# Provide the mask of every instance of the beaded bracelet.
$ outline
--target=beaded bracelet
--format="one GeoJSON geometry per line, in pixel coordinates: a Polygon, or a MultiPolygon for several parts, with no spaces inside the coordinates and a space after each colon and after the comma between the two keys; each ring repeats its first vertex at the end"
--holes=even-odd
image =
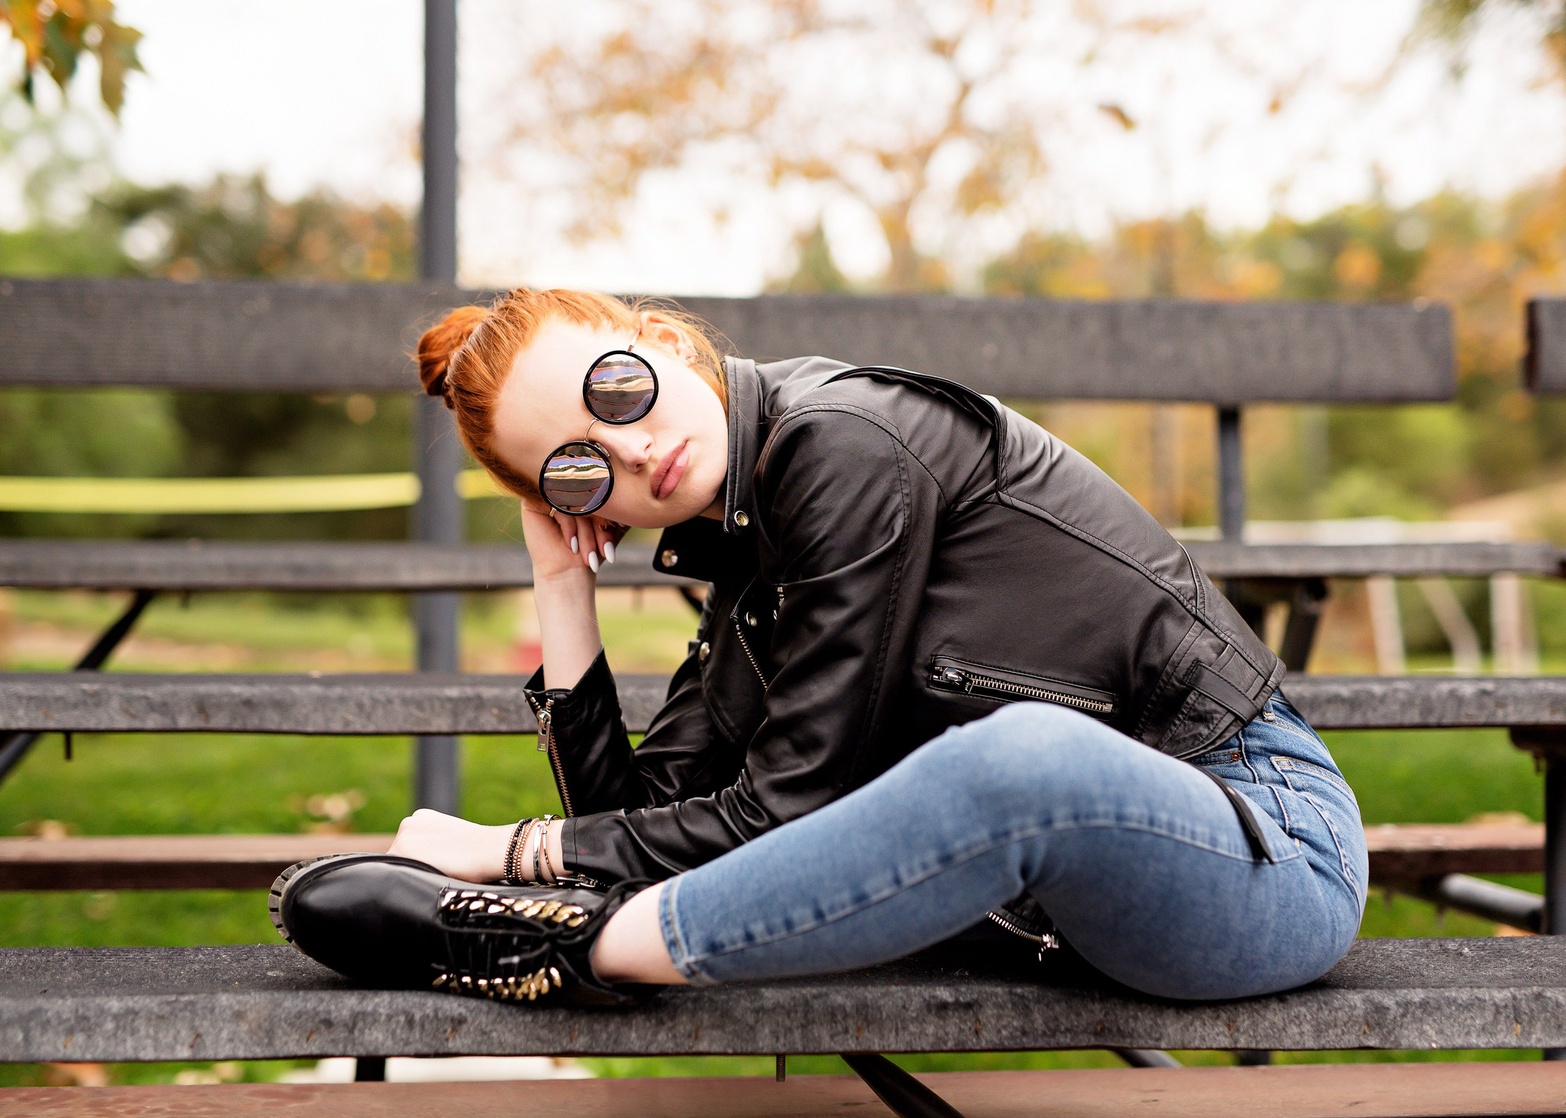
{"type": "Polygon", "coordinates": [[[524,818],[517,823],[511,835],[503,865],[503,876],[508,879],[514,880],[518,879],[518,873],[517,854],[524,835],[529,825],[536,821],[532,818],[524,818]]]}

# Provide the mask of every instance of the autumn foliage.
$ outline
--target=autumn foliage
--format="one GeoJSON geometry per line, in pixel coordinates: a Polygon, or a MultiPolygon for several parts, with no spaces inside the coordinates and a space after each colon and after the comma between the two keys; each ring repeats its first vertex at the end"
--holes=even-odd
{"type": "Polygon", "coordinates": [[[100,73],[99,92],[104,105],[117,117],[123,104],[127,74],[143,69],[136,53],[142,33],[117,21],[113,0],[0,0],[0,22],[24,48],[24,64],[18,87],[29,103],[34,99],[36,78],[47,75],[64,91],[75,74],[83,54],[97,59],[100,73]]]}

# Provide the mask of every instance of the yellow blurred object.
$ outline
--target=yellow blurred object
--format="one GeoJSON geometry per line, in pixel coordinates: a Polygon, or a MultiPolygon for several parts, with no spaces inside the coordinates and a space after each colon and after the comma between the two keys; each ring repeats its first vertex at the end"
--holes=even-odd
{"type": "MultiPolygon", "coordinates": [[[[416,503],[420,489],[418,479],[411,473],[308,476],[304,477],[220,478],[98,478],[0,477],[0,511],[19,512],[148,514],[199,513],[233,514],[332,511],[401,507],[416,503]]],[[[456,490],[465,499],[509,496],[481,470],[470,469],[459,474],[456,490]]]]}
{"type": "Polygon", "coordinates": [[[503,489],[482,469],[469,469],[461,472],[458,478],[457,487],[459,495],[465,499],[501,497],[515,500],[515,496],[503,489]]]}

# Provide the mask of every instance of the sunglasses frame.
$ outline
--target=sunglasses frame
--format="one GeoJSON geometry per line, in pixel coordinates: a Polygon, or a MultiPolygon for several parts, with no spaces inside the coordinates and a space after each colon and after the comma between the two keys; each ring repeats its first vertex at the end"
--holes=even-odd
{"type": "Polygon", "coordinates": [[[550,454],[540,471],[539,482],[540,494],[549,506],[564,515],[573,516],[585,516],[592,515],[606,504],[613,490],[615,480],[614,471],[606,448],[591,439],[579,439],[563,444],[550,454]],[[607,471],[608,483],[601,499],[590,508],[579,511],[574,511],[563,508],[551,501],[544,488],[544,479],[550,464],[566,447],[583,446],[589,448],[603,460],[607,471]]]}
{"type": "Polygon", "coordinates": [[[596,420],[613,425],[625,425],[638,421],[651,411],[657,400],[660,390],[660,385],[656,372],[646,358],[635,353],[629,345],[627,348],[608,351],[595,359],[584,376],[582,390],[584,404],[590,413],[596,420]],[[591,380],[593,373],[605,359],[619,355],[631,356],[646,369],[652,381],[651,397],[642,413],[632,418],[615,420],[601,416],[594,409],[590,398],[591,380]]]}
{"type": "MultiPolygon", "coordinates": [[[[582,389],[584,404],[595,421],[615,425],[627,425],[638,421],[650,413],[658,398],[660,387],[656,372],[646,358],[633,352],[635,338],[626,348],[608,351],[594,360],[584,375],[582,389]],[[652,380],[651,398],[640,415],[626,419],[610,419],[602,416],[594,409],[590,395],[592,374],[606,358],[622,354],[634,358],[644,366],[652,380]]],[[[604,506],[612,493],[615,479],[613,466],[606,448],[588,437],[563,443],[547,456],[539,474],[538,485],[540,497],[556,511],[569,516],[591,516],[604,506]],[[565,448],[571,446],[584,446],[589,448],[603,460],[608,474],[608,485],[599,501],[590,508],[577,511],[562,508],[550,500],[544,483],[550,464],[565,448]]]]}

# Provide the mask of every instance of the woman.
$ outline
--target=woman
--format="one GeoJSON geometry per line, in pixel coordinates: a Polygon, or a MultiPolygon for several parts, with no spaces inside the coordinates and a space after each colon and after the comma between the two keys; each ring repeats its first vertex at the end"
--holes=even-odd
{"type": "Polygon", "coordinates": [[[1165,531],[1101,471],[1026,418],[947,379],[810,357],[767,364],[720,356],[698,321],[588,293],[516,289],[488,308],[460,308],[424,335],[418,351],[424,386],[453,408],[464,443],[497,481],[521,498],[545,663],[526,686],[568,817],[487,828],[425,810],[405,819],[389,856],[346,856],[290,870],[274,892],[278,926],[307,952],[346,973],[508,998],[619,1002],[650,985],[718,982],[830,971],[900,957],[991,919],[1048,947],[1062,939],[1111,978],[1150,994],[1202,1000],[1272,992],[1319,977],[1348,950],[1364,907],[1367,865],[1356,801],[1321,741],[1277,689],[1284,669],[1165,531]],[[710,583],[696,639],[639,748],[631,749],[597,630],[593,580],[626,527],[661,528],[657,569],[710,583]]]}

